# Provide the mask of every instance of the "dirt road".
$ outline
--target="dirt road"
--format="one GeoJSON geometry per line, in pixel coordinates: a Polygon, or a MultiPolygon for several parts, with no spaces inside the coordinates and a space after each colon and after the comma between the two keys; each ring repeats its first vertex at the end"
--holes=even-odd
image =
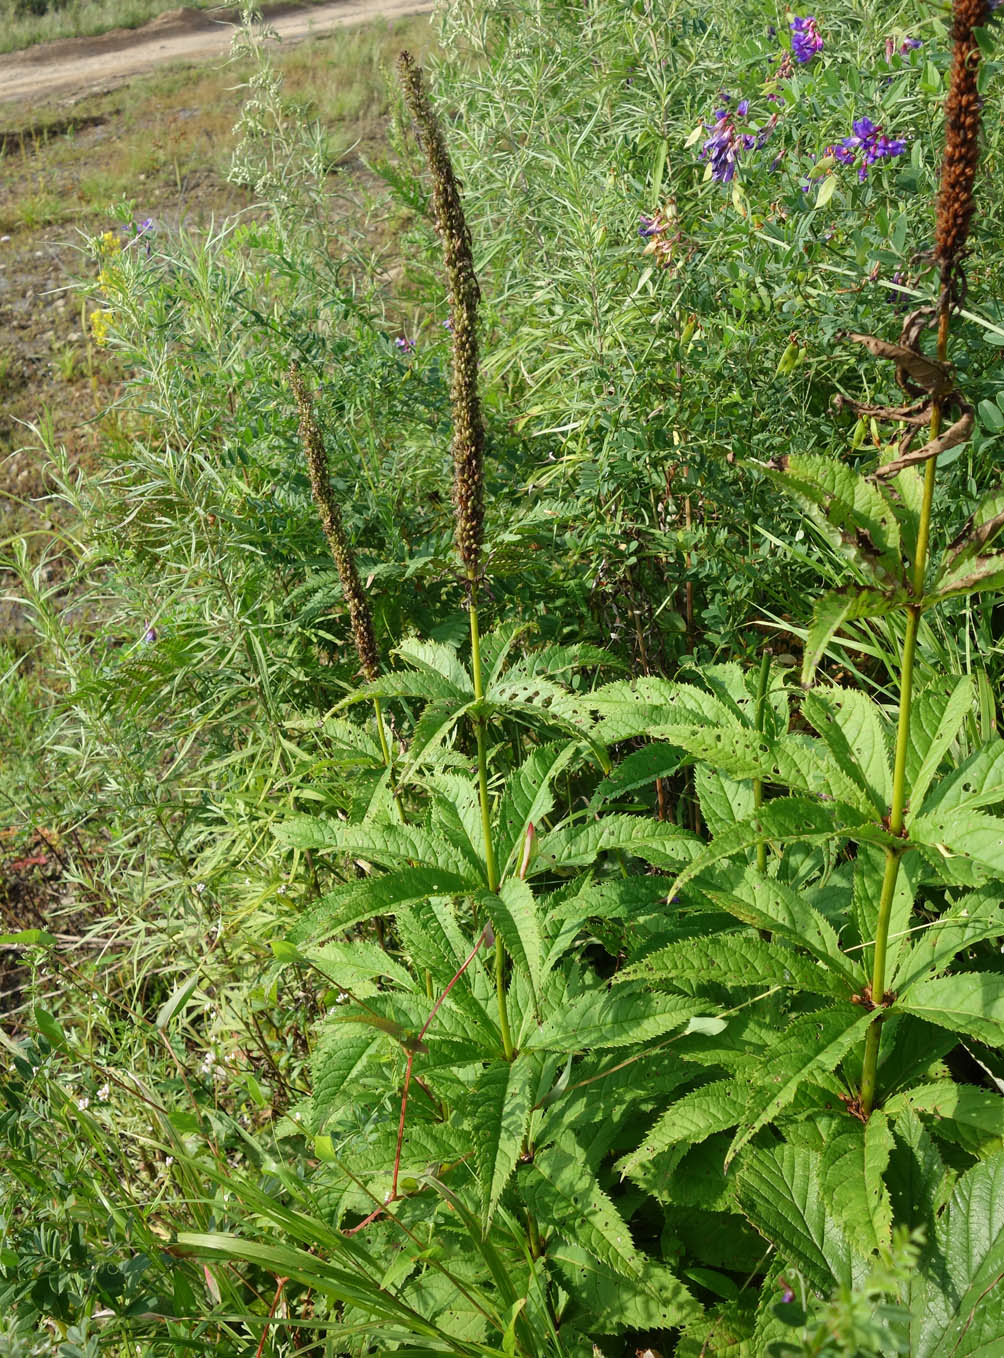
{"type": "MultiPolygon", "coordinates": [[[[15,100],[43,103],[55,98],[65,102],[111,88],[166,63],[202,61],[227,54],[237,18],[236,10],[208,11],[183,8],[166,12],[140,29],[119,29],[96,37],[63,39],[0,57],[0,104],[15,100]]],[[[266,8],[268,21],[286,43],[379,17],[392,18],[430,11],[434,0],[335,0],[331,3],[308,6],[283,6],[266,8]]]]}

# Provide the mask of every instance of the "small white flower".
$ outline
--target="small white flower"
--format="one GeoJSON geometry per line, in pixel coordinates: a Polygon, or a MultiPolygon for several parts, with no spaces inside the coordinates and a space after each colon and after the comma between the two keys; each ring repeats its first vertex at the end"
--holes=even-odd
{"type": "Polygon", "coordinates": [[[82,1111],[88,1109],[90,1100],[85,1095],[76,1101],[78,1109],[82,1111]]]}
{"type": "Polygon", "coordinates": [[[99,1101],[104,1102],[108,1099],[110,1092],[110,1086],[108,1082],[106,1082],[96,1091],[96,1097],[99,1101]]]}

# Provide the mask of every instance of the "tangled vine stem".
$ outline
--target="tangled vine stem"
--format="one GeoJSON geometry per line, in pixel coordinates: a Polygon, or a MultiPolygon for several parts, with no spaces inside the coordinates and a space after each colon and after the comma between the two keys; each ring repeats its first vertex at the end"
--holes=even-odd
{"type": "MultiPolygon", "coordinates": [[[[935,253],[940,272],[940,293],[938,306],[937,363],[946,371],[951,308],[962,285],[961,262],[974,209],[973,193],[980,152],[981,111],[977,83],[980,49],[974,31],[986,21],[989,11],[987,0],[953,0],[953,61],[946,107],[945,149],[937,207],[935,253]]],[[[900,676],[900,704],[888,828],[895,837],[903,836],[908,789],[906,771],[917,637],[923,611],[937,456],[927,455],[912,579],[912,601],[908,607],[900,676]]],[[[893,903],[902,857],[908,845],[905,838],[902,845],[887,848],[877,919],[870,995],[885,997],[888,942],[893,903]]],[[[867,1117],[874,1106],[882,1023],[880,1012],[866,1034],[859,1102],[862,1114],[867,1117]]],[[[936,446],[941,432],[943,408],[952,391],[936,389],[932,396],[928,450],[936,446]]]]}

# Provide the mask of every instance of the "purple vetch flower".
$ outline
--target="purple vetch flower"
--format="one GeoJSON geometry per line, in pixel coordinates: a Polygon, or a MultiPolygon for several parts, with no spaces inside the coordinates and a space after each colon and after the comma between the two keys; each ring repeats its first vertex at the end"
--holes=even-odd
{"type": "Polygon", "coordinates": [[[158,639],[158,634],[155,628],[151,625],[149,625],[144,632],[142,639],[144,644],[154,644],[158,639]]]}
{"type": "Polygon", "coordinates": [[[907,141],[900,139],[891,139],[882,132],[881,127],[876,125],[867,116],[853,120],[853,134],[827,150],[827,154],[831,154],[840,162],[846,164],[857,164],[859,181],[867,179],[868,168],[880,159],[902,155],[907,149],[907,141]]]}
{"type": "Polygon", "coordinates": [[[782,1303],[787,1304],[791,1303],[794,1299],[794,1291],[782,1277],[779,1281],[782,1288],[782,1303]]]}
{"type": "Polygon", "coordinates": [[[642,214],[639,217],[638,235],[643,239],[647,239],[658,233],[663,229],[653,217],[642,214]]]}
{"type": "Polygon", "coordinates": [[[893,55],[897,53],[905,55],[923,45],[920,39],[908,37],[897,46],[894,37],[887,37],[885,41],[885,56],[887,62],[891,62],[893,55]]]}
{"type": "Polygon", "coordinates": [[[412,353],[416,347],[416,341],[412,339],[402,336],[398,336],[394,342],[396,347],[404,354],[412,353]]]}
{"type": "Polygon", "coordinates": [[[824,44],[814,16],[801,17],[797,16],[790,21],[791,39],[791,49],[795,59],[800,64],[804,64],[812,60],[815,55],[822,50],[824,44]]]}
{"type": "Polygon", "coordinates": [[[736,120],[746,118],[749,113],[749,99],[743,98],[738,102],[734,113],[726,108],[720,108],[715,111],[713,124],[707,125],[712,134],[703,144],[700,158],[709,161],[711,168],[711,177],[720,183],[728,183],[734,178],[737,169],[739,152],[762,149],[777,123],[777,114],[773,115],[761,128],[742,132],[736,125],[736,120]]]}

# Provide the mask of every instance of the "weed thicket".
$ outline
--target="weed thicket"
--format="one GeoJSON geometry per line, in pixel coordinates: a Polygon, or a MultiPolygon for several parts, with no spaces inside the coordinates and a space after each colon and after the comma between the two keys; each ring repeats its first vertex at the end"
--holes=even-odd
{"type": "Polygon", "coordinates": [[[59,1353],[314,1353],[887,1355],[987,1354],[1004,1330],[1004,1103],[1001,1098],[1004,745],[996,733],[1004,500],[991,475],[1004,416],[996,365],[1003,319],[977,283],[996,258],[994,206],[975,199],[997,36],[983,0],[956,0],[952,19],[838,6],[790,22],[752,0],[731,15],[547,2],[496,15],[458,5],[444,15],[447,53],[429,83],[406,54],[385,177],[404,263],[391,290],[370,223],[335,252],[326,240],[326,166],[313,136],[302,153],[264,56],[236,166],[270,198],[268,224],[228,223],[204,240],[154,238],[133,227],[99,252],[102,323],[134,374],[102,473],[62,487],[84,526],[72,607],[20,558],[21,583],[56,694],[46,756],[56,778],[33,812],[79,832],[65,870],[95,912],[71,949],[44,928],[6,938],[31,971],[5,1077],[2,1292],[15,1353],[51,1331],[59,1353]],[[944,154],[928,134],[945,100],[944,154]],[[74,623],[83,596],[101,626],[74,623]]]}

